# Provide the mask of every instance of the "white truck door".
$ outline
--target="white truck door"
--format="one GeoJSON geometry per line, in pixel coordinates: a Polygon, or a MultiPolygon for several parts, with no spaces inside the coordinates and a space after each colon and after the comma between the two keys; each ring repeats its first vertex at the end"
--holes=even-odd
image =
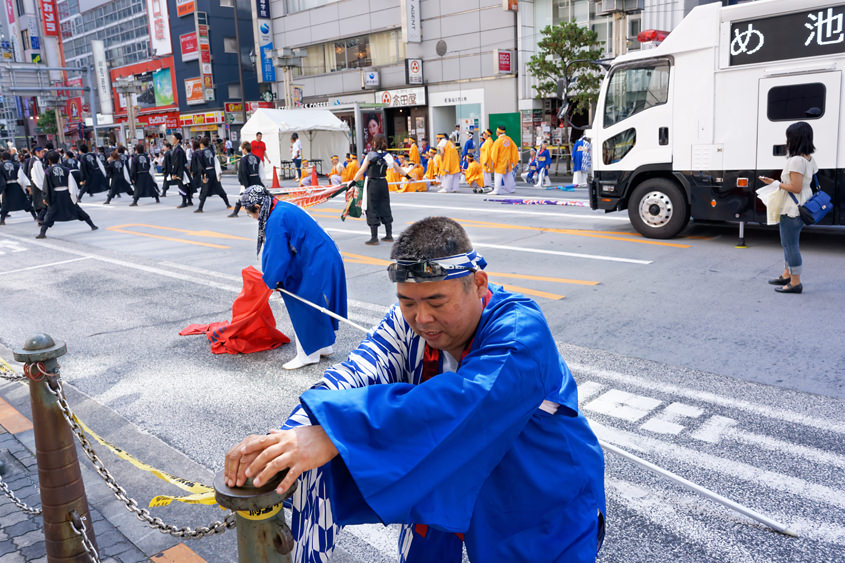
{"type": "Polygon", "coordinates": [[[842,71],[823,72],[781,76],[760,79],[759,86],[757,153],[757,167],[758,173],[779,178],[786,159],[785,133],[788,126],[799,121],[805,121],[813,127],[815,150],[814,158],[821,169],[837,169],[837,164],[842,71]]]}

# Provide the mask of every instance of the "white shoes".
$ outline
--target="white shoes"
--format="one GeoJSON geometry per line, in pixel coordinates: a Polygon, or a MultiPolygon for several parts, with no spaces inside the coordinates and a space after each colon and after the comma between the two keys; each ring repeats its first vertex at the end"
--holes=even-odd
{"type": "Polygon", "coordinates": [[[309,355],[306,355],[299,342],[298,337],[296,341],[297,354],[293,359],[282,365],[282,367],[287,370],[293,370],[301,368],[308,365],[312,365],[318,363],[323,356],[330,356],[333,352],[332,346],[328,346],[316,351],[309,355]]]}

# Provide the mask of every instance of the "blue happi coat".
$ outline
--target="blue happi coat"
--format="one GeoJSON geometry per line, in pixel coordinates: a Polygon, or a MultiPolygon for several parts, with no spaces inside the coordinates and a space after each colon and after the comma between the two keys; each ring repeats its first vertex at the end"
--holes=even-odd
{"type": "MultiPolygon", "coordinates": [[[[267,286],[275,290],[279,284],[285,289],[311,302],[327,309],[345,318],[347,314],[347,300],[344,265],[338,249],[333,240],[306,211],[296,205],[281,201],[277,201],[266,223],[262,260],[263,279],[267,286]]],[[[307,355],[334,344],[338,321],[287,295],[282,295],[297,337],[307,355]]]]}
{"type": "Polygon", "coordinates": [[[399,543],[400,561],[461,561],[460,542],[442,542],[428,546],[415,525],[424,524],[443,537],[463,532],[469,558],[478,562],[525,561],[594,561],[602,533],[605,508],[603,453],[585,418],[578,412],[576,383],[560,355],[540,308],[528,298],[491,285],[492,292],[468,352],[455,371],[445,371],[421,384],[424,342],[404,320],[396,304],[346,361],[329,369],[322,380],[304,395],[284,427],[320,423],[340,452],[328,465],[302,474],[293,500],[294,561],[326,561],[341,525],[371,522],[404,524],[399,543]],[[539,407],[546,401],[560,405],[554,415],[539,407]]]}

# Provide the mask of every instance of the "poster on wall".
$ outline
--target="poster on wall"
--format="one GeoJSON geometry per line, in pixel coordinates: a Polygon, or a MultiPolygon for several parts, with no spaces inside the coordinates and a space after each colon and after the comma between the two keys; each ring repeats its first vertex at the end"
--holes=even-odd
{"type": "Polygon", "coordinates": [[[363,113],[362,117],[363,141],[366,152],[371,151],[373,138],[378,134],[384,134],[384,115],[382,111],[369,111],[363,113]]]}
{"type": "Polygon", "coordinates": [[[170,68],[163,68],[153,72],[152,77],[153,77],[154,95],[156,106],[166,106],[174,104],[174,100],[170,68]]]}
{"type": "Polygon", "coordinates": [[[200,105],[205,103],[203,87],[202,77],[198,77],[194,78],[189,78],[184,81],[186,92],[185,103],[188,105],[200,105]]]}
{"type": "MultiPolygon", "coordinates": [[[[68,125],[74,125],[82,121],[82,113],[83,101],[80,95],[80,90],[70,90],[68,93],[69,98],[66,104],[66,114],[68,122],[68,125]]],[[[67,80],[67,85],[81,88],[83,84],[82,77],[75,77],[67,80]]]]}

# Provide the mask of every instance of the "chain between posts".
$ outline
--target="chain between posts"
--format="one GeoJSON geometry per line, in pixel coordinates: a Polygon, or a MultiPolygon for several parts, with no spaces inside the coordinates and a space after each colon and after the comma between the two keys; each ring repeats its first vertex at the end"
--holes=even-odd
{"type": "Polygon", "coordinates": [[[41,508],[35,508],[31,507],[16,497],[13,491],[12,492],[0,476],[0,491],[4,493],[13,503],[25,513],[33,516],[40,515],[42,512],[41,508]]]}
{"type": "Polygon", "coordinates": [[[87,528],[85,522],[86,518],[84,516],[80,516],[76,511],[72,511],[70,515],[71,518],[69,523],[74,533],[80,536],[80,540],[87,554],[93,563],[100,563],[100,559],[99,554],[96,548],[88,537],[87,532],[87,528]]]}
{"type": "MultiPolygon", "coordinates": [[[[207,526],[202,526],[195,529],[186,526],[180,527],[165,523],[161,518],[152,516],[148,510],[138,506],[138,502],[130,496],[122,486],[118,484],[96,453],[87,437],[78,423],[76,417],[71,410],[64,394],[61,382],[58,378],[51,378],[48,382],[47,388],[56,396],[60,411],[81,445],[84,452],[94,466],[97,472],[111,490],[117,499],[124,503],[126,509],[135,514],[137,518],[151,527],[174,537],[190,539],[198,539],[208,536],[222,533],[236,526],[235,513],[230,513],[221,521],[216,521],[207,526]]],[[[59,375],[57,369],[55,374],[47,375],[59,375]]]]}
{"type": "Polygon", "coordinates": [[[0,358],[0,378],[10,381],[25,381],[28,379],[26,375],[19,375],[4,361],[0,358]]]}

